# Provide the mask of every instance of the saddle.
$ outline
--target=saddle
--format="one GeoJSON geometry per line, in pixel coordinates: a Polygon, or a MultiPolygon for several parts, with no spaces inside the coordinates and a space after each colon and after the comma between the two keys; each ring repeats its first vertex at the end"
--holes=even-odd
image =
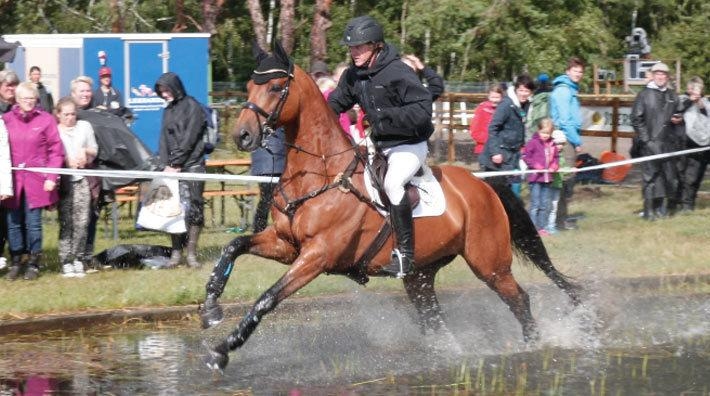
{"type": "MultiPolygon", "coordinates": [[[[373,156],[371,165],[372,171],[373,183],[379,195],[381,201],[387,208],[392,204],[384,190],[384,181],[388,166],[388,162],[386,156],[378,151],[373,156]]],[[[420,202],[420,195],[418,187],[409,182],[405,186],[405,192],[411,208],[415,208],[420,202]]],[[[424,170],[420,167],[415,176],[421,177],[424,173],[424,170]]]]}

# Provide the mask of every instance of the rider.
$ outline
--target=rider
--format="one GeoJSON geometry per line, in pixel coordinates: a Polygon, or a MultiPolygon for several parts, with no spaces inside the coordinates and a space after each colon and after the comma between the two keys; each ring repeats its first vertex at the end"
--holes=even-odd
{"type": "Polygon", "coordinates": [[[387,157],[388,167],[384,183],[384,189],[390,202],[390,215],[398,246],[393,252],[392,261],[388,266],[383,267],[382,271],[393,276],[402,277],[413,269],[414,264],[412,208],[405,194],[405,186],[425,162],[428,150],[427,141],[433,131],[432,118],[432,97],[412,69],[402,62],[396,48],[384,41],[383,27],[371,16],[360,16],[350,20],[345,29],[341,43],[349,47],[352,63],[340,78],[337,88],[329,95],[328,103],[337,115],[348,110],[356,103],[364,110],[372,130],[370,137],[378,149],[387,157]]]}

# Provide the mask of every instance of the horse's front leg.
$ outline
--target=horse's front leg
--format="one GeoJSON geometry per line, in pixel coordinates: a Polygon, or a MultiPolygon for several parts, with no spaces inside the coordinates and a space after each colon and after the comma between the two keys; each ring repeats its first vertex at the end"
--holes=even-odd
{"type": "Polygon", "coordinates": [[[248,313],[244,316],[236,329],[222,342],[209,349],[206,362],[209,367],[215,370],[223,370],[228,363],[229,359],[228,355],[229,351],[237,349],[244,344],[260,322],[263,316],[271,311],[283,300],[307,284],[319,275],[324,272],[323,252],[312,252],[308,254],[301,254],[291,267],[278,281],[259,297],[248,313]]]}
{"type": "Polygon", "coordinates": [[[202,325],[205,329],[219,324],[223,319],[223,310],[218,301],[225,288],[234,267],[235,261],[242,254],[249,253],[287,263],[296,258],[296,252],[293,246],[278,238],[273,227],[269,227],[261,233],[253,235],[241,236],[234,239],[225,247],[211,274],[206,286],[206,298],[200,309],[200,313],[202,325]],[[268,245],[268,249],[263,248],[268,245]]]}

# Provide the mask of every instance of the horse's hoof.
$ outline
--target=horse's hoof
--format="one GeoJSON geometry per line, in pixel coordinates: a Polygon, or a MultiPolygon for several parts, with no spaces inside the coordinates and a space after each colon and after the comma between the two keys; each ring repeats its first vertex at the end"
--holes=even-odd
{"type": "Polygon", "coordinates": [[[229,361],[228,348],[226,341],[221,343],[214,347],[208,347],[208,351],[205,360],[205,362],[208,368],[214,371],[218,371],[223,372],[229,361]]]}
{"type": "Polygon", "coordinates": [[[524,331],[524,339],[525,343],[533,345],[540,341],[540,334],[536,328],[532,328],[534,329],[529,329],[526,331],[524,331]]]}
{"type": "Polygon", "coordinates": [[[215,299],[208,297],[200,308],[201,325],[203,329],[207,329],[215,326],[222,322],[224,316],[223,309],[215,299]]]}

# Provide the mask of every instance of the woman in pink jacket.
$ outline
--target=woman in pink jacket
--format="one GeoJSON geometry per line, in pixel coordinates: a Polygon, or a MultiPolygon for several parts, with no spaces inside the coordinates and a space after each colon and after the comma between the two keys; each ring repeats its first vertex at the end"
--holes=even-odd
{"type": "MultiPolygon", "coordinates": [[[[12,266],[7,276],[9,280],[14,280],[25,270],[24,279],[33,280],[38,277],[42,247],[42,208],[54,205],[58,202],[59,196],[57,187],[59,175],[20,170],[15,170],[13,174],[14,196],[1,202],[8,210],[8,238],[11,255],[12,266]],[[26,263],[21,260],[24,253],[29,253],[29,258],[26,263]]],[[[16,168],[44,167],[61,168],[64,163],[64,151],[54,117],[36,106],[39,95],[37,90],[31,82],[20,83],[16,90],[16,103],[10,111],[2,116],[8,132],[12,166],[16,168]]]]}

